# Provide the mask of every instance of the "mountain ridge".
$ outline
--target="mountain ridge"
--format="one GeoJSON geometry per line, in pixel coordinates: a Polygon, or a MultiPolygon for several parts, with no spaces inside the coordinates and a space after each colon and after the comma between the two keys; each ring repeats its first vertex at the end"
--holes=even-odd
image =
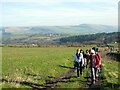
{"type": "Polygon", "coordinates": [[[23,33],[67,33],[72,34],[70,33],[74,34],[79,33],[79,34],[84,33],[84,34],[93,33],[97,33],[108,32],[106,33],[112,32],[116,32],[118,31],[118,27],[116,26],[106,25],[92,24],[80,24],[76,25],[62,26],[34,26],[20,27],[5,27],[0,30],[2,30],[6,32],[13,33],[19,33],[17,34],[21,33],[25,34],[23,33]]]}

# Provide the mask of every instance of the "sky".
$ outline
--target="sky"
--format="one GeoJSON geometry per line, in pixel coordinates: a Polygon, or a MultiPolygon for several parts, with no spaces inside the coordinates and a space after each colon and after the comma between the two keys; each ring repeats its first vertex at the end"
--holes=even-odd
{"type": "Polygon", "coordinates": [[[120,0],[0,0],[0,26],[56,26],[69,25],[88,24],[94,24],[111,25],[117,25],[118,23],[118,1],[120,0]]]}

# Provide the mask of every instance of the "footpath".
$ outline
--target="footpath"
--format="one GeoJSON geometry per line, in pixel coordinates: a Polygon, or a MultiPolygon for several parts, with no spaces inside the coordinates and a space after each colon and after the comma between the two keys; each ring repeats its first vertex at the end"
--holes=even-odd
{"type": "MultiPolygon", "coordinates": [[[[56,84],[60,82],[64,84],[65,80],[64,82],[65,79],[70,79],[75,73],[76,75],[76,69],[72,68],[71,69],[62,74],[58,77],[57,76],[54,80],[50,80],[46,81],[46,83],[39,85],[35,85],[35,87],[31,87],[35,89],[50,88],[57,88],[61,87],[56,84]]],[[[101,88],[101,84],[104,80],[105,79],[102,75],[104,69],[103,68],[102,66],[100,72],[98,79],[97,77],[97,79],[95,84],[91,84],[91,78],[89,76],[88,71],[89,71],[87,67],[86,72],[86,76],[81,76],[84,77],[86,80],[82,88],[85,89],[91,89],[95,88],[96,89],[100,89],[101,88]]],[[[101,52],[101,57],[103,61],[107,61],[104,59],[108,59],[106,57],[106,52],[101,52]]]]}

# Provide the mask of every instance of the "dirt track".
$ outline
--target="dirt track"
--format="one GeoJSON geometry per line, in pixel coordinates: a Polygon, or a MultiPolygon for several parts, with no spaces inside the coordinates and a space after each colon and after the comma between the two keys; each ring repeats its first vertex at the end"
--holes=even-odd
{"type": "MultiPolygon", "coordinates": [[[[38,84],[26,82],[12,81],[8,81],[4,79],[2,79],[2,82],[5,82],[3,81],[7,82],[11,82],[18,83],[23,85],[27,85],[33,88],[34,89],[45,89],[54,88],[58,88],[61,86],[58,86],[59,81],[61,84],[61,85],[68,82],[67,80],[71,79],[69,78],[73,78],[73,77],[77,79],[77,75],[76,77],[73,75],[76,74],[76,69],[74,69],[70,67],[69,66],[70,70],[67,71],[62,74],[58,77],[55,78],[54,76],[54,79],[50,80],[46,80],[46,83],[42,84],[38,84]]],[[[104,69],[102,68],[104,67],[101,67],[101,71],[99,75],[100,75],[97,79],[95,84],[91,84],[91,78],[90,78],[88,73],[86,72],[90,70],[87,69],[89,68],[85,69],[86,73],[86,76],[84,73],[84,76],[81,76],[85,78],[85,81],[83,82],[85,82],[83,86],[82,85],[82,89],[89,89],[87,90],[95,88],[93,89],[100,89],[101,87],[101,83],[106,79],[102,77],[101,74],[104,69]]],[[[110,58],[106,56],[106,53],[108,52],[101,52],[101,57],[103,62],[111,62],[112,59],[107,59],[110,58]]]]}
{"type": "Polygon", "coordinates": [[[70,79],[73,74],[74,74],[76,69],[71,68],[71,69],[64,73],[58,77],[51,81],[51,80],[46,81],[46,83],[39,85],[38,84],[36,88],[36,86],[32,88],[38,89],[43,88],[58,88],[60,87],[55,84],[59,82],[64,82],[64,79],[70,79]]]}
{"type": "MultiPolygon", "coordinates": [[[[63,82],[65,82],[64,79],[70,79],[71,78],[73,74],[75,74],[76,69],[71,68],[71,69],[66,72],[62,74],[58,77],[51,81],[52,80],[47,80],[46,83],[39,85],[35,85],[37,86],[33,87],[34,89],[47,88],[59,88],[59,86],[55,85],[59,82],[65,83],[63,82]]],[[[104,78],[100,77],[98,78],[95,84],[91,84],[91,81],[90,76],[89,78],[87,74],[86,77],[82,76],[85,78],[86,78],[86,82],[83,88],[87,88],[85,89],[89,88],[87,89],[98,88],[96,89],[100,88],[101,80],[104,78]]],[[[106,53],[104,52],[101,53],[102,60],[104,60],[106,57],[106,53]]],[[[102,71],[102,70],[101,69],[101,71],[102,71]]]]}

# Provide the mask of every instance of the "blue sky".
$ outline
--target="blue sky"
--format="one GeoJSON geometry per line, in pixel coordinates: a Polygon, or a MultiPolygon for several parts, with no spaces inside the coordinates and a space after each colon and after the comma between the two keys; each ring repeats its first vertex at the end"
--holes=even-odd
{"type": "Polygon", "coordinates": [[[73,25],[86,23],[87,24],[96,24],[113,25],[117,25],[118,21],[118,1],[120,0],[1,0],[0,7],[2,7],[1,9],[0,16],[2,20],[0,23],[0,26],[51,26],[58,25],[56,26],[67,25],[73,25]]]}

